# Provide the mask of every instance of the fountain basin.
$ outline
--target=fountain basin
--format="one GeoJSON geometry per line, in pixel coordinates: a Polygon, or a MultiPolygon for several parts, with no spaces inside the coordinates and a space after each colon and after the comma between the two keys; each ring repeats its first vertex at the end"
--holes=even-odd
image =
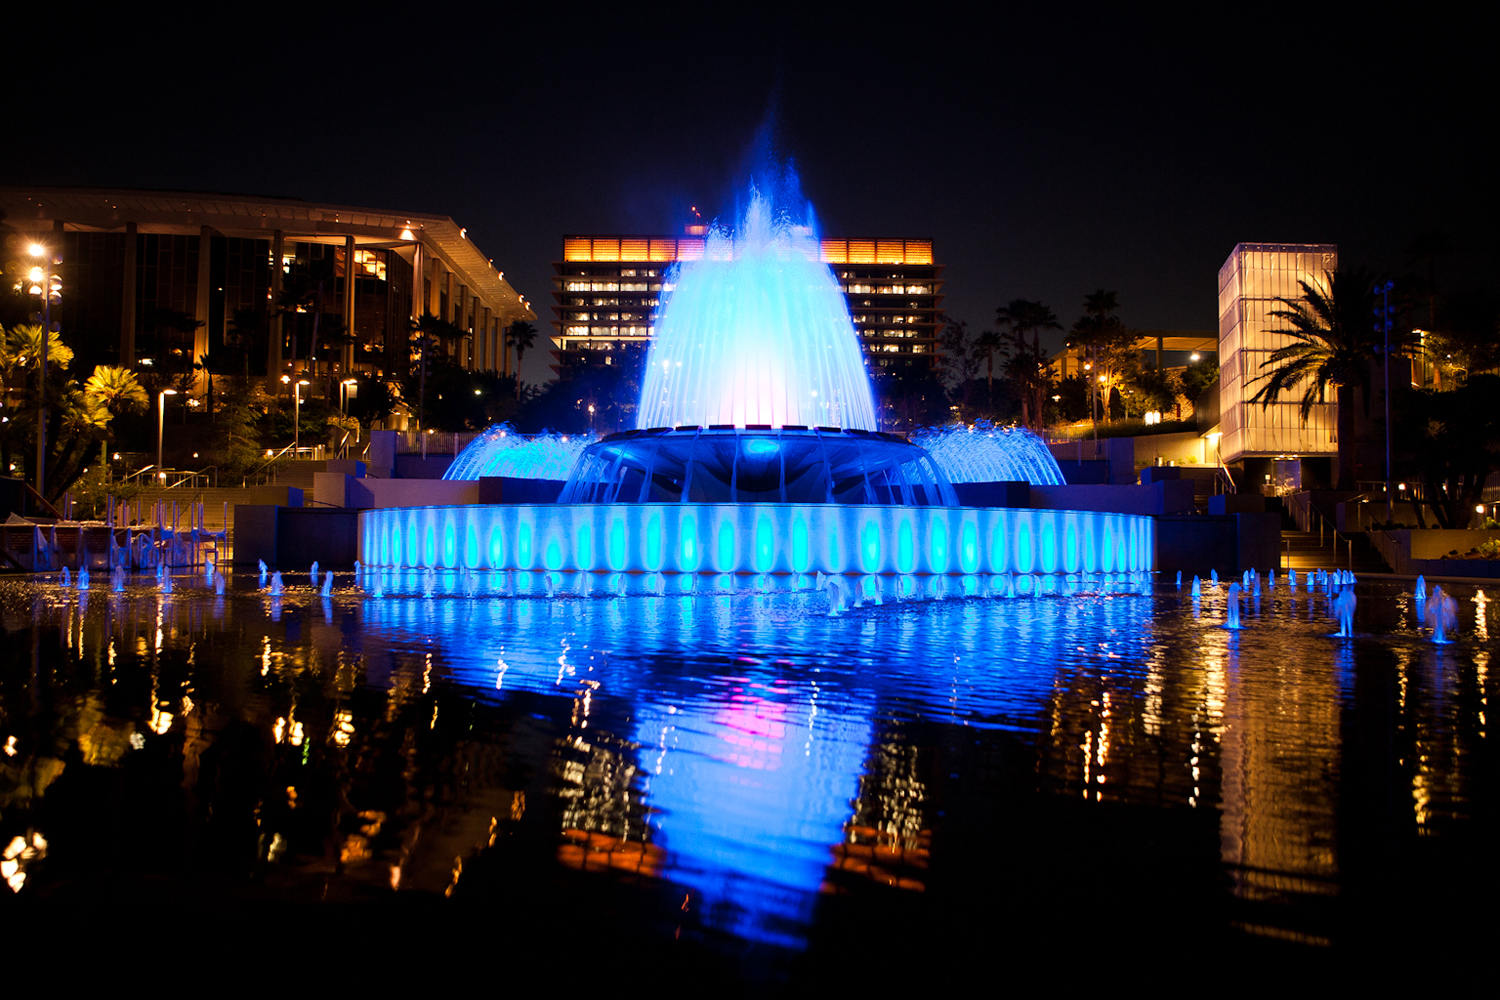
{"type": "Polygon", "coordinates": [[[647,503],[442,506],[369,510],[359,514],[358,557],[366,567],[611,572],[888,574],[895,575],[1144,571],[1154,565],[1154,527],[1150,517],[1060,510],[820,504],[721,504],[647,503]]]}

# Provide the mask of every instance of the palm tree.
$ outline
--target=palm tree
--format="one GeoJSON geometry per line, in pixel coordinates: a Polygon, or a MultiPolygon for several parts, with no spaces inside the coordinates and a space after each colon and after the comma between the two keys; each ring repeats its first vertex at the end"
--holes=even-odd
{"type": "Polygon", "coordinates": [[[1337,392],[1338,490],[1354,489],[1353,390],[1361,389],[1368,408],[1372,363],[1381,362],[1382,337],[1377,337],[1371,320],[1374,300],[1371,274],[1362,267],[1325,272],[1320,282],[1301,281],[1302,297],[1296,301],[1279,297],[1271,315],[1291,328],[1275,331],[1290,340],[1262,363],[1264,384],[1251,400],[1268,407],[1285,393],[1300,391],[1299,414],[1305,424],[1314,405],[1325,402],[1330,384],[1337,392]]]}
{"type": "MultiPolygon", "coordinates": [[[[1042,302],[1022,299],[1016,299],[997,309],[997,323],[1006,328],[1017,338],[1014,342],[1019,346],[1028,332],[1032,335],[1031,354],[1035,357],[1042,357],[1039,341],[1040,333],[1044,330],[1062,330],[1052,310],[1042,302]]],[[[1031,413],[1036,419],[1036,426],[1040,425],[1042,409],[1041,386],[1038,380],[1028,378],[1027,382],[1034,394],[1031,403],[1031,413]]]]}
{"type": "Polygon", "coordinates": [[[508,348],[514,347],[517,357],[516,380],[516,393],[519,401],[521,384],[520,373],[521,363],[525,350],[531,349],[534,345],[537,332],[534,326],[527,321],[518,319],[511,324],[507,331],[505,341],[508,348]]]}
{"type": "Polygon", "coordinates": [[[993,331],[985,331],[979,337],[975,344],[976,350],[985,352],[987,360],[987,392],[990,398],[989,406],[993,409],[993,380],[994,360],[997,350],[1003,353],[1005,346],[1005,340],[1004,336],[993,331]]]}
{"type": "MultiPolygon", "coordinates": [[[[1099,375],[1103,376],[1107,388],[1113,380],[1115,374],[1132,360],[1135,335],[1114,313],[1120,308],[1116,292],[1101,289],[1084,297],[1084,313],[1074,324],[1070,343],[1086,348],[1092,360],[1086,370],[1092,371],[1092,366],[1098,366],[1099,372],[1088,377],[1090,410],[1093,415],[1098,398],[1099,375]]],[[[1105,415],[1108,420],[1107,396],[1104,400],[1105,415]]],[[[1094,434],[1097,440],[1097,420],[1094,434]]]]}
{"type": "MultiPolygon", "coordinates": [[[[113,366],[96,366],[92,375],[86,380],[83,391],[86,398],[95,404],[104,407],[113,418],[126,413],[143,413],[149,409],[150,399],[133,372],[125,368],[113,366]]],[[[101,461],[107,469],[108,438],[101,440],[101,461]]]]}

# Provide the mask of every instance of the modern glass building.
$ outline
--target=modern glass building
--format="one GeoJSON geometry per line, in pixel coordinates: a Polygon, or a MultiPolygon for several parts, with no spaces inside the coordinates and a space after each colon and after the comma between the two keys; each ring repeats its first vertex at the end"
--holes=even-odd
{"type": "Polygon", "coordinates": [[[1337,455],[1336,401],[1331,388],[1324,403],[1314,406],[1305,423],[1298,412],[1303,389],[1295,388],[1267,407],[1251,400],[1264,384],[1264,366],[1272,353],[1291,341],[1278,331],[1286,326],[1270,314],[1286,306],[1277,300],[1297,301],[1303,294],[1300,283],[1323,284],[1325,273],[1337,268],[1337,246],[1326,244],[1276,244],[1244,243],[1237,245],[1219,271],[1220,433],[1218,445],[1225,465],[1249,458],[1303,458],[1337,455]]]}
{"type": "MultiPolygon", "coordinates": [[[[671,292],[670,270],[677,262],[702,259],[708,245],[705,226],[689,226],[683,236],[564,236],[563,260],[554,262],[554,370],[613,362],[615,354],[649,344],[664,297],[671,292]]],[[[931,240],[824,240],[820,242],[821,259],[830,265],[839,280],[872,370],[899,364],[933,364],[942,325],[942,266],[934,262],[931,240]]]]}

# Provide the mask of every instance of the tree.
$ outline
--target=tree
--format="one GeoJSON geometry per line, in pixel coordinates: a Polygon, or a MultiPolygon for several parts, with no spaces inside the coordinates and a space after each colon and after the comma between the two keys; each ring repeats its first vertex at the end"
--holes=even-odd
{"type": "Polygon", "coordinates": [[[1006,379],[1011,383],[1022,408],[1022,425],[1037,428],[1042,427],[1044,399],[1051,386],[1048,356],[1035,339],[1028,345],[1023,332],[1012,330],[1002,336],[1005,356],[1004,371],[1006,379]]]}
{"type": "Polygon", "coordinates": [[[506,348],[515,348],[517,361],[516,370],[516,399],[520,399],[521,384],[520,373],[521,363],[525,351],[533,347],[537,334],[536,328],[529,322],[518,319],[508,326],[505,338],[506,348]]]}
{"type": "Polygon", "coordinates": [[[1090,358],[1084,367],[1089,373],[1091,417],[1097,413],[1096,398],[1101,384],[1108,390],[1113,388],[1118,377],[1135,359],[1134,345],[1137,337],[1115,314],[1120,308],[1116,292],[1101,289],[1084,297],[1084,313],[1074,324],[1070,344],[1082,348],[1090,358]]]}
{"type": "MultiPolygon", "coordinates": [[[[1425,503],[1431,506],[1442,528],[1463,528],[1482,499],[1486,476],[1500,470],[1500,410],[1493,404],[1500,395],[1500,376],[1478,373],[1460,387],[1451,391],[1419,390],[1397,396],[1398,413],[1394,422],[1400,475],[1419,474],[1425,488],[1425,503]]],[[[1424,523],[1421,504],[1415,506],[1419,523],[1424,523]]]]}
{"type": "MultiPolygon", "coordinates": [[[[1256,380],[1266,381],[1251,400],[1267,408],[1284,394],[1300,391],[1299,416],[1305,424],[1314,405],[1325,402],[1329,385],[1337,390],[1338,490],[1354,489],[1354,389],[1361,389],[1368,408],[1372,365],[1380,361],[1383,336],[1373,331],[1373,276],[1363,267],[1325,272],[1320,281],[1301,280],[1302,298],[1295,300],[1278,298],[1270,316],[1289,326],[1277,332],[1291,341],[1271,354],[1261,367],[1268,370],[1256,380]]],[[[1392,350],[1402,346],[1402,337],[1392,337],[1392,350]]]]}
{"type": "MultiPolygon", "coordinates": [[[[1062,330],[1052,310],[1042,302],[1022,299],[1017,299],[997,308],[997,323],[1015,336],[1014,344],[1021,347],[1027,334],[1032,334],[1031,355],[1037,358],[1044,357],[1040,347],[1040,333],[1044,330],[1062,330]]],[[[1031,384],[1032,395],[1029,401],[1031,414],[1036,418],[1036,426],[1040,426],[1043,403],[1044,388],[1039,384],[1031,384]]]]}
{"type": "Polygon", "coordinates": [[[404,399],[417,401],[418,426],[425,428],[426,405],[428,400],[428,379],[435,361],[447,355],[438,348],[443,340],[462,334],[457,326],[426,311],[419,318],[411,323],[414,370],[402,380],[404,399]]]}
{"type": "Polygon", "coordinates": [[[999,352],[1003,354],[1006,342],[1001,334],[994,331],[984,331],[979,337],[975,344],[976,350],[984,353],[986,357],[987,389],[987,394],[993,398],[993,379],[995,354],[999,352]]]}
{"type": "Polygon", "coordinates": [[[971,384],[980,364],[980,352],[976,340],[968,333],[966,321],[949,319],[940,336],[941,353],[938,361],[944,376],[943,380],[950,393],[955,390],[959,393],[963,414],[966,419],[971,416],[969,404],[971,384]]]}
{"type": "MultiPolygon", "coordinates": [[[[85,384],[83,392],[107,409],[112,418],[128,413],[143,413],[149,409],[150,400],[134,373],[127,369],[114,366],[97,366],[85,384]]],[[[108,436],[101,443],[101,463],[107,463],[108,436]]]]}

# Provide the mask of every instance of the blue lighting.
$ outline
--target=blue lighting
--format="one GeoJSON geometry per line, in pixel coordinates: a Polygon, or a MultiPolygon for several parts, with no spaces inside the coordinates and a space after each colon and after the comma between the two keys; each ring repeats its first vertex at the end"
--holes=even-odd
{"type": "Polygon", "coordinates": [[[753,456],[762,456],[776,454],[779,450],[779,443],[773,438],[748,438],[743,443],[743,448],[746,453],[753,456]]]}

